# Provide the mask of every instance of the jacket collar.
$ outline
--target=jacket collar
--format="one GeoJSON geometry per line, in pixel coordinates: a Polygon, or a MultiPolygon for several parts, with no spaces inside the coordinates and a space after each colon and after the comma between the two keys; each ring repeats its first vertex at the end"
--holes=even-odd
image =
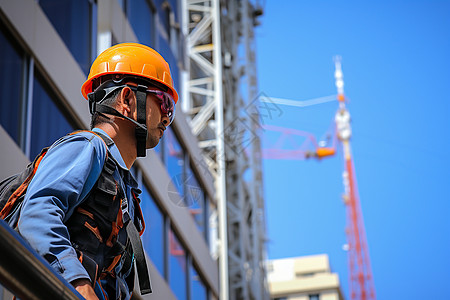
{"type": "MultiPolygon", "coordinates": [[[[137,188],[138,185],[135,179],[128,168],[127,168],[118,148],[115,144],[112,144],[109,148],[109,150],[111,154],[118,164],[119,169],[120,168],[119,172],[121,172],[125,178],[124,178],[132,187],[137,188]]],[[[101,129],[97,128],[93,128],[92,131],[100,133],[109,137],[109,136],[106,132],[101,129]]]]}

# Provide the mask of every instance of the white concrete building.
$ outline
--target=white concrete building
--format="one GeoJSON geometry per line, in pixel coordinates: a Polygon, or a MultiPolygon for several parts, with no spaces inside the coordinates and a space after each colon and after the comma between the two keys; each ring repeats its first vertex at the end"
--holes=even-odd
{"type": "Polygon", "coordinates": [[[267,267],[268,273],[268,279],[271,299],[276,300],[344,300],[341,290],[338,274],[331,272],[328,256],[327,254],[270,260],[267,267]]]}

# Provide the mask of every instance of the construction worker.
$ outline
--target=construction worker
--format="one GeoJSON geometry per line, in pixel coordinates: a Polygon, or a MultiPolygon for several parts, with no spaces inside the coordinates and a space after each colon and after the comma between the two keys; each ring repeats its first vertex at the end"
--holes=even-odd
{"type": "Polygon", "coordinates": [[[101,53],[93,63],[87,81],[82,85],[81,92],[89,102],[92,131],[82,131],[69,134],[54,143],[42,160],[30,184],[20,211],[14,214],[10,224],[16,223],[19,232],[54,268],[59,274],[72,284],[79,293],[87,299],[130,299],[133,290],[135,273],[138,277],[141,293],[149,293],[151,289],[140,238],[145,226],[139,206],[138,185],[130,170],[137,157],[145,155],[146,149],[155,147],[174,118],[177,93],[173,86],[169,65],[156,51],[144,45],[132,43],[117,44],[101,53]]]}

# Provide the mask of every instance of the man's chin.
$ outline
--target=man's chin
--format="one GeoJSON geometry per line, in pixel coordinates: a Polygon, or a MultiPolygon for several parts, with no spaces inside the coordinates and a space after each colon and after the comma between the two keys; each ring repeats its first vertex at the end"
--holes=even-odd
{"type": "Polygon", "coordinates": [[[146,148],[149,149],[155,148],[159,143],[162,137],[157,137],[159,138],[152,139],[148,139],[146,144],[146,148]]]}

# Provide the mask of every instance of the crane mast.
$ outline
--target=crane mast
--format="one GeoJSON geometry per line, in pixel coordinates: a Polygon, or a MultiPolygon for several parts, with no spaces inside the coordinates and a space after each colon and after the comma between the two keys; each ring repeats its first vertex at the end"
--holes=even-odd
{"type": "Polygon", "coordinates": [[[347,225],[346,232],[348,244],[348,254],[350,295],[352,300],[376,300],[372,273],[362,213],[357,189],[355,173],[352,157],[350,141],[351,135],[350,118],[350,114],[345,105],[344,84],[340,57],[335,57],[335,82],[337,90],[337,98],[339,102],[339,108],[335,116],[337,135],[342,145],[345,167],[343,174],[343,179],[345,192],[343,197],[346,206],[347,216],[347,225]]]}
{"type": "Polygon", "coordinates": [[[373,279],[362,213],[360,205],[350,141],[352,133],[350,122],[350,114],[346,106],[346,98],[344,92],[344,84],[341,59],[338,55],[335,59],[335,83],[337,90],[337,95],[317,98],[304,101],[264,97],[259,101],[280,105],[286,105],[296,107],[304,107],[338,100],[339,104],[334,120],[336,130],[331,147],[324,147],[318,143],[312,134],[299,130],[270,125],[263,125],[264,130],[279,133],[279,137],[272,148],[265,148],[262,154],[265,159],[291,159],[301,160],[311,158],[322,159],[335,154],[335,137],[339,140],[343,150],[344,166],[343,176],[344,192],[343,198],[346,206],[347,223],[346,230],[348,251],[349,285],[350,296],[352,300],[372,300],[376,299],[373,279]],[[299,136],[304,138],[303,144],[294,145],[294,149],[282,149],[288,139],[291,143],[295,140],[289,138],[299,136]],[[313,151],[309,150],[313,146],[313,151]]]}

